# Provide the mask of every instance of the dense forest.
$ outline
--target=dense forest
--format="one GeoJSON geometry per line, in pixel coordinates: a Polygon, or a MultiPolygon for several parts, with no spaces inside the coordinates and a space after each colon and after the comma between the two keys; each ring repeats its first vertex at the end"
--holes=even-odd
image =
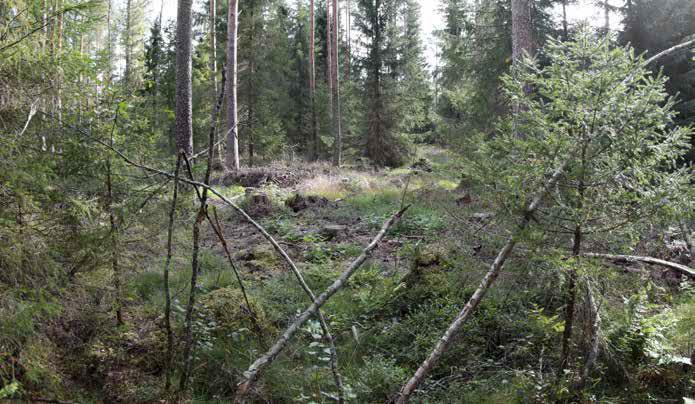
{"type": "Polygon", "coordinates": [[[695,403],[695,0],[29,0],[0,0],[0,401],[60,403],[249,402],[298,403],[695,403]],[[442,18],[430,39],[424,14],[442,18]],[[587,22],[571,14],[588,9],[602,18],[587,22]]]}

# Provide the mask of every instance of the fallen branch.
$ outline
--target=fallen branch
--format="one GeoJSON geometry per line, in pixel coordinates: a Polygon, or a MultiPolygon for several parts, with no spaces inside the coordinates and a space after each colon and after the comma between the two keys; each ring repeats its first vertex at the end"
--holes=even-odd
{"type": "Polygon", "coordinates": [[[584,253],[583,256],[594,258],[601,258],[618,262],[642,262],[650,264],[662,266],[678,272],[694,280],[695,280],[695,270],[684,265],[652,257],[643,256],[621,255],[594,253],[584,253]]]}
{"type": "MultiPolygon", "coordinates": [[[[662,58],[680,50],[685,49],[689,47],[695,47],[695,39],[693,39],[674,46],[670,48],[664,50],[660,52],[648,59],[644,61],[644,66],[647,67],[662,58]]],[[[620,84],[627,84],[634,78],[634,74],[629,74],[620,84]]]]}
{"type": "MultiPolygon", "coordinates": [[[[231,200],[211,186],[207,183],[196,181],[192,178],[188,179],[181,177],[178,181],[194,186],[199,198],[201,197],[198,188],[209,191],[235,210],[247,221],[260,232],[289,266],[295,276],[299,281],[306,294],[314,301],[316,300],[315,296],[304,280],[303,276],[297,267],[289,256],[269,233],[245,211],[231,200]]],[[[159,175],[169,178],[176,178],[171,173],[136,162],[114,147],[100,140],[89,135],[82,129],[72,126],[73,129],[78,131],[93,141],[112,151],[128,164],[134,167],[159,175]]],[[[329,331],[322,313],[318,312],[319,319],[324,336],[329,343],[331,351],[331,366],[339,393],[339,399],[342,399],[342,379],[338,373],[336,356],[337,352],[334,345],[333,338],[329,331]]]]}
{"type": "Polygon", "coordinates": [[[645,61],[645,65],[649,65],[654,62],[661,58],[678,51],[691,47],[695,47],[695,39],[690,40],[664,50],[658,53],[645,61]]]}
{"type": "Polygon", "coordinates": [[[560,179],[570,159],[566,159],[555,171],[550,178],[536,193],[530,204],[526,208],[519,226],[500,251],[477,289],[440,339],[434,349],[429,356],[420,366],[412,377],[402,388],[396,402],[400,404],[408,403],[410,397],[453,342],[459,331],[475,309],[498,276],[506,260],[511,254],[519,237],[528,225],[534,213],[538,209],[548,190],[554,186],[560,179]]]}
{"type": "Polygon", "coordinates": [[[244,397],[253,386],[264,369],[269,366],[285,347],[293,336],[299,331],[302,326],[309,318],[318,313],[320,308],[336,293],[347,284],[347,282],[360,267],[383,238],[392,225],[398,221],[409,207],[409,204],[395,214],[384,223],[381,229],[368,246],[364,248],[360,256],[355,259],[344,273],[337,279],[319,296],[313,302],[285,331],[282,335],[268,351],[254,362],[247,370],[244,374],[245,379],[239,385],[234,398],[234,403],[240,403],[244,401],[244,397]]]}

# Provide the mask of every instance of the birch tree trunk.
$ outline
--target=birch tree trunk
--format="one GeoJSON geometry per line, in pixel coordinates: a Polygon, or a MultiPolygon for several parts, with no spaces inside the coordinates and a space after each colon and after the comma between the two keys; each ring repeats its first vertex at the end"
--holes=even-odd
{"type": "Polygon", "coordinates": [[[227,147],[225,163],[227,169],[236,170],[240,169],[239,154],[238,129],[237,94],[237,82],[238,78],[237,61],[238,4],[238,0],[230,0],[228,14],[228,37],[226,86],[227,102],[227,147]]]}
{"type": "Polygon", "coordinates": [[[175,120],[176,146],[178,151],[182,151],[187,157],[193,154],[192,104],[192,16],[191,12],[192,4],[192,0],[178,0],[178,7],[176,37],[176,89],[175,93],[176,101],[175,120]]]}

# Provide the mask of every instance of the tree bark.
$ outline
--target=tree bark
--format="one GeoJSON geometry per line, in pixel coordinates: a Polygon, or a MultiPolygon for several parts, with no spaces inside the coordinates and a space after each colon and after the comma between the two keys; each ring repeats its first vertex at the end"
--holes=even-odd
{"type": "Polygon", "coordinates": [[[529,0],[511,0],[512,16],[512,59],[515,64],[522,59],[525,52],[532,56],[534,50],[534,46],[531,21],[531,4],[529,0]]]}
{"type": "Polygon", "coordinates": [[[568,0],[562,0],[562,13],[563,19],[562,17],[563,34],[563,38],[566,42],[569,38],[568,28],[567,11],[567,4],[568,0]]]}
{"type": "Polygon", "coordinates": [[[332,0],[332,22],[331,61],[332,117],[332,123],[334,138],[333,165],[339,167],[342,162],[342,144],[341,121],[340,91],[339,84],[339,62],[338,55],[339,37],[338,0],[332,0]]]}
{"type": "Polygon", "coordinates": [[[191,12],[192,0],[178,0],[178,7],[176,37],[176,111],[175,115],[176,123],[176,142],[177,150],[184,152],[186,156],[190,156],[193,150],[192,107],[192,16],[191,12]]]}
{"type": "Polygon", "coordinates": [[[345,55],[345,61],[344,76],[346,80],[350,81],[351,59],[351,0],[346,0],[346,32],[345,55]]]}
{"type": "Polygon", "coordinates": [[[236,393],[234,397],[234,402],[239,403],[243,402],[246,395],[253,386],[264,369],[272,363],[285,347],[292,337],[296,334],[309,318],[317,314],[322,306],[336,293],[345,286],[347,282],[367,259],[383,238],[392,225],[398,221],[408,208],[408,205],[400,210],[385,222],[378,234],[374,237],[369,245],[363,249],[361,255],[354,260],[346,271],[330,286],[317,298],[313,302],[285,331],[282,335],[269,350],[255,361],[244,373],[244,379],[239,385],[236,393]]]}
{"type": "MultiPolygon", "coordinates": [[[[255,134],[256,124],[255,117],[257,97],[255,85],[256,75],[256,52],[250,52],[248,60],[247,90],[248,98],[247,103],[248,117],[248,122],[245,128],[246,143],[248,158],[248,165],[253,167],[255,155],[255,134]]],[[[249,38],[249,44],[256,44],[256,7],[252,6],[249,9],[249,19],[250,23],[249,38]]]]}
{"type": "Polygon", "coordinates": [[[329,104],[332,108],[333,102],[333,93],[332,68],[333,65],[332,60],[332,48],[333,36],[332,34],[333,26],[331,14],[331,0],[326,0],[326,69],[326,78],[328,89],[329,104]]]}
{"type": "Polygon", "coordinates": [[[126,0],[126,6],[125,27],[123,35],[125,36],[124,43],[125,62],[124,79],[124,86],[126,94],[130,94],[130,87],[132,63],[132,41],[131,37],[132,27],[132,0],[126,0]]]}
{"type": "Polygon", "coordinates": [[[407,403],[411,396],[454,341],[460,330],[483,298],[500,273],[506,260],[511,254],[517,242],[519,237],[528,225],[534,213],[539,207],[547,192],[551,188],[557,183],[564,172],[567,164],[567,159],[554,172],[548,181],[536,191],[535,195],[525,210],[521,221],[517,229],[507,241],[496,257],[477,289],[437,343],[434,349],[428,357],[420,366],[412,377],[402,388],[396,403],[401,404],[407,403]]]}
{"type": "Polygon", "coordinates": [[[238,128],[237,93],[237,82],[238,78],[237,61],[237,44],[238,22],[238,0],[229,0],[228,23],[228,31],[227,68],[227,87],[226,91],[228,99],[227,102],[227,138],[226,165],[227,169],[236,170],[240,169],[239,154],[238,128]]]}
{"type": "Polygon", "coordinates": [[[310,143],[310,159],[315,161],[318,160],[320,151],[320,140],[318,132],[318,124],[315,95],[316,89],[315,47],[315,7],[314,0],[310,0],[310,35],[308,48],[309,54],[309,88],[311,108],[311,129],[312,131],[310,143]]]}
{"type": "MultiPolygon", "coordinates": [[[[217,65],[217,46],[216,35],[217,5],[216,0],[209,0],[210,4],[209,12],[210,14],[210,27],[209,31],[211,52],[210,63],[212,95],[216,96],[218,92],[218,83],[217,76],[218,72],[217,65]]],[[[220,163],[224,161],[223,149],[221,143],[219,143],[217,152],[220,163]]],[[[216,119],[215,115],[214,106],[211,112],[211,120],[216,119]]],[[[217,133],[214,134],[217,138],[217,133]]]]}

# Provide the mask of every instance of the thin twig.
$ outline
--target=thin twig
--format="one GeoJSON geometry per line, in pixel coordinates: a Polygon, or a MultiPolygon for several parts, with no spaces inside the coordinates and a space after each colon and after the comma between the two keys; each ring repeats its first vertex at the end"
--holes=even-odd
{"type": "Polygon", "coordinates": [[[165,363],[165,391],[168,392],[171,385],[171,368],[173,356],[173,333],[171,325],[171,297],[169,279],[170,267],[172,256],[172,243],[174,223],[178,192],[179,173],[181,162],[181,155],[177,154],[172,201],[169,213],[169,217],[167,239],[167,253],[164,271],[165,303],[165,325],[167,337],[167,349],[165,363]]]}

